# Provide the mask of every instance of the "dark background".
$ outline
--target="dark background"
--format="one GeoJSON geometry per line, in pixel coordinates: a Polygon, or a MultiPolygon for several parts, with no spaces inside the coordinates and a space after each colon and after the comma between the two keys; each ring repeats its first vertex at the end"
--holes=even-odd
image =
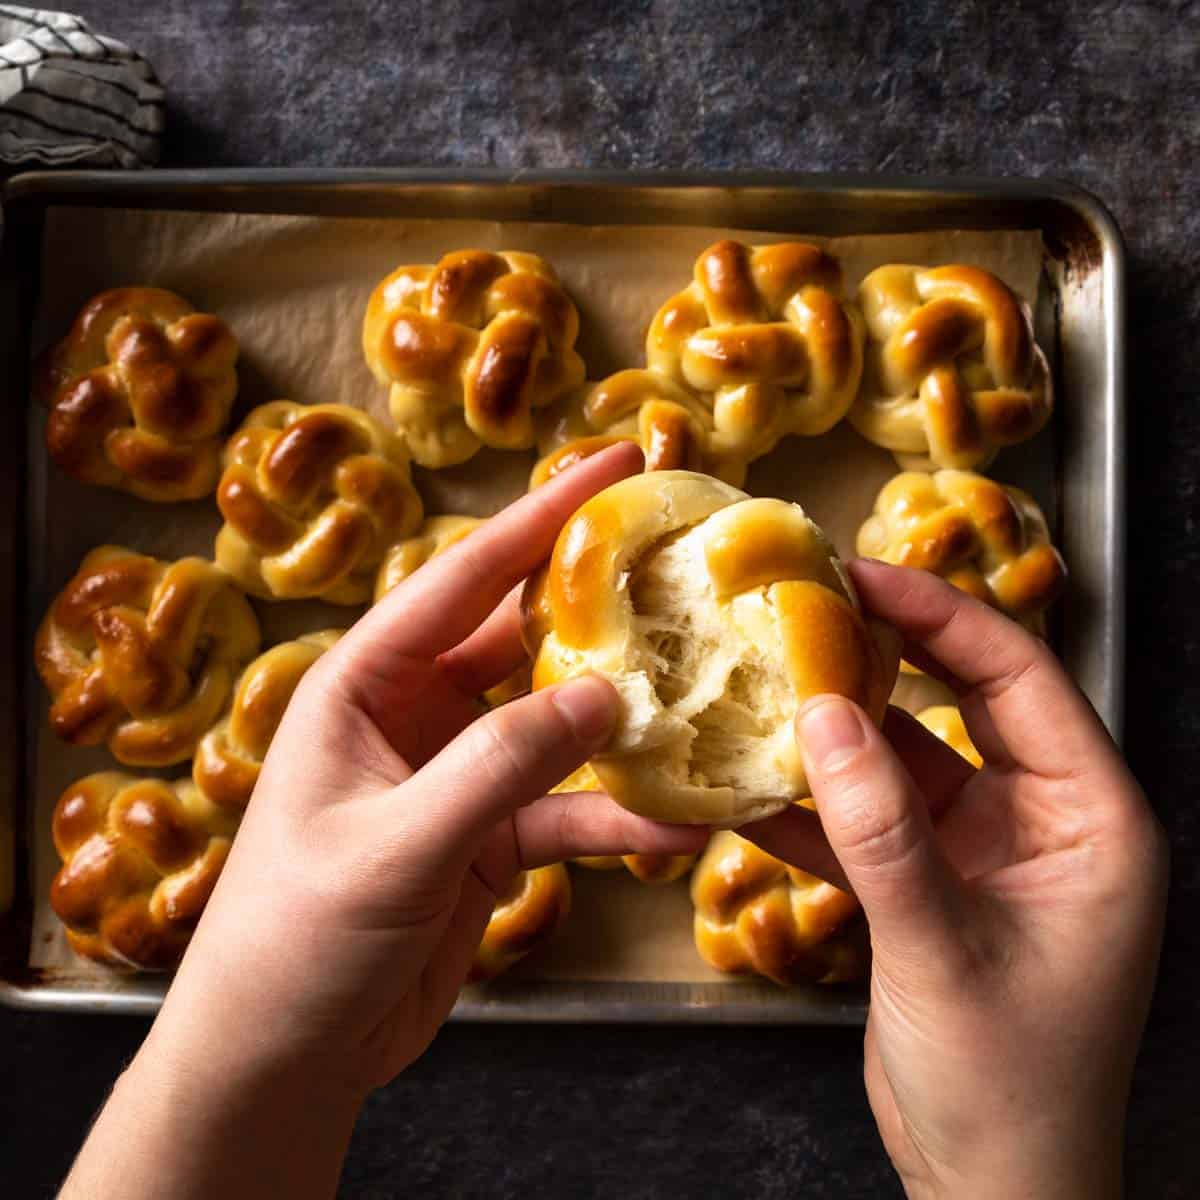
{"type": "MultiPolygon", "coordinates": [[[[326,3],[79,0],[73,10],[142,51],[156,66],[170,94],[164,165],[379,165],[772,168],[1046,176],[1095,191],[1113,210],[1128,240],[1130,404],[1129,757],[1170,831],[1174,847],[1171,915],[1159,991],[1140,1062],[1129,1120],[1128,1177],[1133,1197],[1200,1196],[1196,900],[1200,891],[1200,823],[1194,801],[1200,770],[1200,546],[1195,535],[1200,509],[1200,224],[1196,161],[1200,148],[1200,6],[1194,3],[819,4],[658,2],[326,3]]],[[[456,1027],[446,1028],[425,1058],[367,1105],[343,1176],[346,1196],[867,1196],[899,1195],[861,1090],[861,1039],[857,1031],[456,1027]]],[[[49,1194],[62,1177],[96,1107],[147,1029],[143,1020],[0,1013],[0,1190],[15,1197],[49,1194]]]]}

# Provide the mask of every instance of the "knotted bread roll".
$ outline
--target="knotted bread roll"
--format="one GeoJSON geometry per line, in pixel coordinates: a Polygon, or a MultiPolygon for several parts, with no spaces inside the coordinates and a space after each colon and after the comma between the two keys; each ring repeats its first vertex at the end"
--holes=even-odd
{"type": "Polygon", "coordinates": [[[726,239],[709,247],[696,260],[693,283],[663,304],[649,328],[646,345],[647,367],[712,398],[714,427],[709,444],[716,459],[746,462],[765,454],[786,434],[812,436],[825,433],[847,414],[861,379],[864,335],[860,313],[842,299],[842,274],[837,260],[816,246],[794,241],[754,247],[726,239]]]}
{"type": "Polygon", "coordinates": [[[215,884],[283,713],[304,673],[341,633],[327,630],[278,645],[256,658],[241,674],[228,713],[200,742],[190,780],[141,779],[115,770],[90,775],[69,786],[57,802],[52,819],[53,840],[63,863],[51,886],[50,903],[66,927],[68,942],[79,954],[102,962],[151,970],[169,969],[178,963],[215,884]]]}
{"type": "Polygon", "coordinates": [[[194,557],[168,563],[113,545],[92,550],[52,605],[35,636],[35,666],[52,696],[49,724],[62,739],[79,746],[106,743],[117,761],[138,766],[167,766],[190,758],[203,734],[214,724],[229,698],[236,675],[260,647],[259,625],[249,603],[227,574],[211,562],[194,557]]]}
{"type": "Polygon", "coordinates": [[[212,492],[219,473],[220,438],[236,394],[238,343],[225,322],[212,315],[195,311],[186,300],[162,288],[130,287],[100,292],[79,312],[68,334],[43,361],[35,389],[49,410],[45,439],[49,454],[61,469],[84,482],[126,491],[146,500],[165,502],[196,499],[212,492]]]}
{"type": "MultiPolygon", "coordinates": [[[[691,869],[697,858],[697,854],[671,855],[656,853],[633,853],[620,856],[592,856],[573,859],[578,865],[594,870],[616,870],[623,866],[641,882],[658,884],[671,882],[682,877],[691,869]]],[[[551,790],[556,793],[591,791],[603,791],[598,778],[589,764],[585,764],[551,790]]]]}
{"type": "Polygon", "coordinates": [[[857,979],[864,973],[867,959],[865,939],[859,926],[846,927],[859,910],[855,897],[770,855],[734,832],[716,831],[692,874],[691,891],[694,907],[693,939],[702,958],[718,971],[737,974],[756,973],[785,986],[808,982],[833,983],[857,979]]]}
{"type": "Polygon", "coordinates": [[[877,496],[873,513],[861,527],[857,539],[858,553],[898,565],[927,570],[1015,619],[1037,634],[1044,634],[1044,613],[1061,592],[1066,578],[1066,565],[1051,543],[1045,518],[1033,498],[1015,488],[1007,487],[970,471],[942,470],[931,475],[919,472],[900,473],[887,483],[877,496]]]}
{"type": "Polygon", "coordinates": [[[539,446],[542,456],[531,472],[531,489],[585,458],[620,441],[634,441],[644,451],[646,471],[681,469],[700,471],[739,485],[745,477],[746,461],[740,458],[717,459],[711,448],[713,421],[710,404],[663,374],[644,369],[627,369],[572,394],[565,404],[548,409],[540,427],[539,446]]]}
{"type": "Polygon", "coordinates": [[[931,268],[893,264],[873,270],[861,283],[858,298],[868,329],[867,364],[862,393],[847,416],[856,429],[870,441],[892,451],[902,467],[914,469],[969,468],[987,464],[1000,448],[1027,440],[1045,425],[1052,410],[1052,390],[1046,361],[1035,342],[1029,310],[1001,280],[983,269],[960,265],[931,268]]]}
{"type": "Polygon", "coordinates": [[[464,462],[483,445],[504,449],[527,449],[535,444],[533,412],[565,396],[584,381],[585,368],[574,347],[579,327],[578,313],[549,264],[534,254],[464,250],[445,255],[436,265],[400,266],[377,286],[369,300],[363,327],[363,348],[367,363],[379,382],[389,386],[389,409],[416,462],[433,469],[464,462]]]}
{"type": "Polygon", "coordinates": [[[411,481],[409,459],[401,443],[363,411],[341,404],[305,406],[282,400],[255,408],[227,444],[217,502],[225,521],[216,539],[215,558],[246,590],[260,597],[286,599],[317,597],[331,603],[352,605],[366,602],[372,594],[375,574],[388,546],[420,525],[424,507],[411,481]]]}
{"type": "Polygon", "coordinates": [[[755,499],[711,477],[685,472],[657,472],[622,480],[591,499],[562,527],[548,568],[525,587],[526,645],[536,649],[535,689],[591,671],[612,681],[622,701],[611,743],[591,762],[604,789],[628,809],[661,820],[734,826],[777,811],[808,791],[791,724],[798,707],[812,695],[831,692],[853,698],[878,722],[897,674],[898,640],[889,629],[864,622],[852,587],[830,543],[798,506],[774,499],[755,499]]]}

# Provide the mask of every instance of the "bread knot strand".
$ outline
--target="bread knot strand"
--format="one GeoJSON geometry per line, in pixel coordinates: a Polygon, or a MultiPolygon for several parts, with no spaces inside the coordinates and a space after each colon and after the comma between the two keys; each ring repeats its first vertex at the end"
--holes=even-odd
{"type": "Polygon", "coordinates": [[[225,323],[213,315],[197,312],[181,297],[157,288],[121,288],[100,293],[80,312],[66,338],[53,349],[39,369],[36,389],[49,410],[45,439],[49,455],[65,471],[82,481],[129,492],[149,501],[194,500],[213,491],[219,471],[220,438],[237,391],[237,341],[225,323]]]}
{"type": "Polygon", "coordinates": [[[279,598],[319,597],[332,603],[359,604],[370,598],[375,573],[389,544],[418,527],[424,508],[412,483],[408,457],[400,441],[362,411],[343,405],[304,406],[279,400],[254,410],[225,447],[225,467],[216,496],[225,522],[216,540],[216,560],[254,595],[279,598]]]}
{"type": "Polygon", "coordinates": [[[186,760],[227,702],[236,673],[258,651],[260,635],[255,613],[224,571],[206,560],[190,557],[170,564],[111,545],[90,552],[43,619],[35,641],[35,664],[52,697],[50,725],[61,738],[79,746],[106,743],[119,762],[142,766],[165,766],[186,760]]]}
{"type": "Polygon", "coordinates": [[[389,405],[399,433],[418,464],[439,468],[468,460],[483,445],[504,449],[527,449],[535,443],[534,413],[566,395],[584,381],[584,364],[574,349],[579,330],[578,312],[548,262],[533,254],[463,250],[446,255],[438,264],[400,267],[378,285],[369,301],[363,327],[363,354],[376,379],[389,387],[389,405]]]}
{"type": "Polygon", "coordinates": [[[1029,310],[999,278],[979,268],[957,265],[929,269],[891,264],[871,272],[862,283],[858,297],[867,325],[867,367],[862,394],[848,417],[863,436],[893,452],[902,466],[918,469],[967,468],[986,465],[1002,447],[1029,439],[1045,425],[1052,410],[1052,392],[1046,360],[1035,343],[1029,310]]]}

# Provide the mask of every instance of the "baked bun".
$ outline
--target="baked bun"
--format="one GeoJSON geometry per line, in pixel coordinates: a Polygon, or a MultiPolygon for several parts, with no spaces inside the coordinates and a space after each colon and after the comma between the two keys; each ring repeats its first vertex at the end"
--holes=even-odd
{"type": "Polygon", "coordinates": [[[166,290],[144,287],[129,287],[100,292],[80,311],[67,335],[44,359],[36,386],[40,400],[50,408],[45,434],[48,453],[61,469],[84,482],[129,492],[145,500],[165,502],[196,499],[212,492],[219,473],[220,438],[236,394],[238,342],[224,321],[210,314],[196,312],[186,300],[166,290]]]}
{"type": "Polygon", "coordinates": [[[441,515],[427,518],[413,535],[398,542],[387,550],[378,570],[374,591],[374,599],[376,603],[387,593],[429,560],[458,542],[483,523],[481,518],[455,515],[441,515]]]}
{"type": "Polygon", "coordinates": [[[955,705],[940,705],[927,708],[917,715],[917,719],[928,729],[977,769],[982,767],[983,763],[982,757],[974,745],[966,729],[960,710],[955,705]]]}
{"type": "Polygon", "coordinates": [[[338,640],[343,630],[326,630],[281,643],[259,655],[244,671],[237,683],[229,711],[202,739],[195,754],[192,771],[194,783],[210,801],[225,811],[241,812],[249,802],[268,749],[299,682],[316,660],[338,640]]]}
{"type": "Polygon", "coordinates": [[[691,891],[695,911],[693,929],[696,948],[706,962],[719,971],[737,974],[756,973],[785,986],[808,982],[833,983],[859,979],[865,972],[867,957],[865,938],[857,922],[846,928],[860,908],[851,895],[772,856],[730,830],[716,832],[692,874],[691,891]]]}
{"type": "Polygon", "coordinates": [[[842,299],[842,272],[835,258],[814,245],[794,241],[754,247],[726,239],[709,247],[696,260],[693,283],[663,304],[650,326],[645,347],[648,368],[711,398],[714,428],[710,447],[716,458],[749,461],[769,452],[787,434],[817,435],[827,432],[848,412],[861,380],[864,333],[858,311],[842,299]]]}
{"type": "Polygon", "coordinates": [[[1052,411],[1052,390],[1046,361],[1035,341],[1029,310],[1001,280],[983,269],[960,265],[927,268],[891,264],[874,270],[861,282],[858,299],[868,330],[867,364],[862,393],[847,416],[856,429],[870,441],[892,451],[902,467],[911,469],[968,468],[986,465],[1000,448],[1027,440],[1044,427],[1052,411]]]}
{"type": "MultiPolygon", "coordinates": [[[[686,874],[696,862],[697,854],[669,855],[658,853],[632,853],[623,855],[581,857],[573,860],[577,865],[596,870],[616,870],[623,866],[641,882],[655,884],[672,882],[686,874]]],[[[592,791],[604,791],[589,764],[585,764],[551,791],[558,793],[592,791]]]]}
{"type": "Polygon", "coordinates": [[[685,472],[658,472],[625,479],[590,499],[562,528],[545,574],[530,581],[524,594],[530,645],[538,642],[534,689],[590,672],[609,678],[622,698],[619,718],[609,746],[591,762],[604,789],[629,810],[660,820],[733,826],[768,816],[808,791],[791,724],[798,707],[811,696],[829,691],[853,698],[879,722],[895,678],[899,639],[890,631],[864,623],[853,589],[830,543],[799,507],[777,499],[755,499],[711,477],[685,472]]]}
{"type": "Polygon", "coordinates": [[[1051,543],[1045,518],[1034,500],[1025,493],[968,471],[942,470],[935,473],[908,472],[897,475],[879,491],[873,512],[857,533],[857,552],[894,564],[929,571],[1010,616],[1035,633],[1044,634],[1044,613],[1062,591],[1066,578],[1066,565],[1051,543]]]}
{"type": "Polygon", "coordinates": [[[688,469],[714,475],[738,486],[747,472],[744,458],[719,460],[711,450],[712,416],[710,404],[663,374],[643,369],[628,369],[573,393],[564,404],[548,410],[540,425],[539,448],[543,456],[531,472],[531,489],[585,458],[620,441],[633,441],[641,447],[645,457],[645,470],[688,469]]]}
{"type": "Polygon", "coordinates": [[[57,802],[52,819],[53,842],[64,863],[50,886],[51,905],[65,925],[68,942],[77,953],[101,962],[150,970],[170,969],[179,962],[227,857],[241,815],[208,801],[191,780],[140,779],[116,770],[87,776],[68,787],[57,802]]]}
{"type": "Polygon", "coordinates": [[[164,766],[186,761],[227,704],[237,674],[259,649],[260,630],[251,606],[226,573],[209,561],[189,557],[170,564],[117,546],[102,546],[90,552],[52,605],[35,636],[35,667],[51,694],[50,725],[60,738],[78,746],[106,743],[117,761],[136,766],[164,766]]]}
{"type": "Polygon", "coordinates": [[[398,430],[418,464],[438,468],[466,461],[483,445],[504,449],[528,449],[535,444],[533,413],[565,396],[584,381],[585,368],[574,347],[580,325],[577,311],[548,262],[533,254],[463,250],[447,254],[435,265],[403,266],[392,272],[375,289],[368,303],[363,330],[363,347],[367,364],[380,383],[389,386],[389,405],[398,430]]]}
{"type": "Polygon", "coordinates": [[[341,404],[306,406],[282,400],[255,408],[226,446],[217,502],[225,521],[216,539],[215,558],[249,593],[266,598],[288,599],[318,597],[330,603],[356,605],[370,600],[379,563],[390,544],[414,531],[423,517],[423,505],[411,481],[409,459],[400,441],[363,411],[341,404]]]}
{"type": "Polygon", "coordinates": [[[489,921],[467,976],[467,983],[481,982],[494,978],[552,937],[565,919],[570,909],[571,889],[568,873],[563,863],[519,872],[505,895],[500,898],[489,921]]]}

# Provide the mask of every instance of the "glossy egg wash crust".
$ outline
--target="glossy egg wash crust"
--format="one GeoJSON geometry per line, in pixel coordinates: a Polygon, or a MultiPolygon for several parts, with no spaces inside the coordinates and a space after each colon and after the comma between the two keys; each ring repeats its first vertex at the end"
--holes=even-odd
{"type": "Polygon", "coordinates": [[[600,782],[623,806],[659,819],[733,826],[767,815],[806,793],[806,783],[791,727],[796,710],[811,695],[830,692],[848,695],[880,720],[897,669],[895,639],[867,626],[832,546],[798,506],[774,499],[754,499],[716,480],[688,472],[660,472],[623,481],[588,502],[563,529],[547,572],[526,593],[527,629],[538,647],[535,688],[590,671],[608,677],[622,698],[621,718],[608,748],[592,762],[600,782]]]}

